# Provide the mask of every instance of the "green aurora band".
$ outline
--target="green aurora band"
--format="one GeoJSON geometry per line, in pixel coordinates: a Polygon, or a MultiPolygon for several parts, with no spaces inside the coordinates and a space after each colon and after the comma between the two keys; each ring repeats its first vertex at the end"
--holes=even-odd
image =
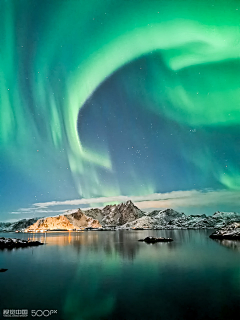
{"type": "MultiPolygon", "coordinates": [[[[240,121],[239,57],[240,47],[240,8],[239,1],[218,0],[214,1],[177,1],[169,0],[157,1],[141,0],[95,1],[36,1],[19,0],[15,1],[0,1],[0,137],[1,152],[15,169],[26,173],[29,178],[43,185],[48,181],[59,175],[59,166],[63,165],[70,170],[80,197],[109,196],[122,194],[112,167],[112,161],[107,145],[99,153],[83,144],[77,130],[77,122],[79,111],[101,83],[122,67],[132,61],[153,53],[160,52],[166,67],[173,75],[163,80],[161,73],[156,69],[150,70],[153,80],[146,86],[147,94],[156,102],[150,107],[157,116],[160,107],[159,98],[169,101],[168,107],[161,110],[165,116],[180,123],[194,128],[205,127],[210,128],[239,125],[240,121]],[[112,176],[111,184],[104,185],[98,172],[99,167],[109,171],[112,176]],[[46,163],[50,176],[42,179],[46,172],[46,163]],[[159,93],[163,85],[165,89],[159,93]]],[[[232,189],[240,189],[240,168],[236,167],[224,171],[216,165],[214,175],[226,187],[232,189]]],[[[147,180],[140,186],[141,177],[136,177],[132,190],[132,196],[157,192],[156,186],[147,180]]],[[[210,149],[193,160],[198,167],[209,161],[215,162],[210,149]]],[[[61,179],[68,179],[68,174],[63,173],[61,179]]]]}

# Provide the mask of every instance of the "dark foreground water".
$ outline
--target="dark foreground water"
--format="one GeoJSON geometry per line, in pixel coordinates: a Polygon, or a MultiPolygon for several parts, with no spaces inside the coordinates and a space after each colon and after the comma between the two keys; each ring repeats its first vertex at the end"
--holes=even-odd
{"type": "Polygon", "coordinates": [[[37,239],[46,242],[44,246],[6,251],[0,251],[0,268],[7,268],[8,272],[0,273],[0,319],[3,319],[3,309],[11,310],[28,309],[30,319],[34,319],[31,315],[31,310],[40,310],[35,318],[65,320],[96,319],[141,319],[184,320],[190,317],[195,320],[202,319],[224,319],[229,320],[238,318],[240,310],[240,242],[227,241],[223,242],[214,241],[208,237],[211,231],[183,230],[185,231],[151,231],[83,232],[36,234],[0,234],[0,236],[37,239]],[[151,245],[136,241],[148,235],[171,237],[175,240],[171,243],[158,243],[151,245]],[[57,310],[57,315],[47,316],[50,311],[45,311],[45,316],[40,317],[43,310],[57,310]]]}

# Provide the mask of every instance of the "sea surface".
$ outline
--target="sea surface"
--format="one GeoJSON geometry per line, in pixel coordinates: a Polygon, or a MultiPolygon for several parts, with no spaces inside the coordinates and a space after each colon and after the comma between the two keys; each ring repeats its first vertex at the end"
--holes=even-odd
{"type": "Polygon", "coordinates": [[[8,319],[3,316],[3,310],[28,310],[29,318],[66,320],[97,319],[120,319],[139,320],[143,319],[182,320],[189,318],[196,320],[201,319],[229,320],[238,318],[240,310],[240,241],[218,241],[210,239],[209,234],[213,231],[183,230],[164,231],[116,231],[60,232],[41,234],[0,233],[0,237],[28,238],[43,241],[46,245],[37,247],[0,251],[0,268],[8,268],[6,272],[0,274],[0,319],[8,319]],[[172,237],[174,241],[170,243],[158,243],[150,245],[137,240],[149,235],[156,236],[172,237]]]}

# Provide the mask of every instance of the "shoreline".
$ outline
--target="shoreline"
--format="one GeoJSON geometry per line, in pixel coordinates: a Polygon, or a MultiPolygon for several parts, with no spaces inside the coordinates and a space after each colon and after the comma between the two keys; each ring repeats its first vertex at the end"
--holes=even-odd
{"type": "Polygon", "coordinates": [[[211,230],[215,230],[219,228],[170,228],[159,228],[153,229],[149,228],[143,229],[126,229],[120,228],[118,229],[102,229],[96,230],[98,229],[88,230],[54,230],[38,231],[32,232],[34,231],[17,231],[19,232],[13,231],[0,231],[0,233],[9,233],[14,234],[18,233],[25,234],[36,234],[55,233],[61,233],[66,232],[64,233],[74,232],[78,233],[87,232],[98,232],[115,231],[113,232],[122,231],[175,231],[180,230],[178,231],[189,230],[193,230],[197,231],[202,230],[202,231],[211,230]]]}

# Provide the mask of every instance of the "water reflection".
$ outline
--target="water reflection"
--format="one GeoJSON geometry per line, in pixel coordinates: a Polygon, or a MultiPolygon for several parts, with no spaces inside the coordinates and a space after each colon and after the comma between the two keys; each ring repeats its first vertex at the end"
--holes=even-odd
{"type": "MultiPolygon", "coordinates": [[[[122,230],[120,231],[112,231],[102,232],[98,231],[78,232],[56,232],[38,233],[18,234],[16,238],[35,241],[40,241],[49,246],[55,246],[62,247],[69,246],[79,253],[84,252],[87,250],[93,252],[98,252],[103,251],[103,253],[110,257],[114,257],[117,253],[121,258],[133,261],[136,257],[140,249],[141,250],[146,251],[149,246],[154,246],[154,250],[174,250],[178,246],[193,240],[202,241],[204,235],[208,236],[209,231],[187,230],[182,231],[176,230],[161,230],[139,231],[126,231],[122,230]],[[141,238],[144,238],[148,236],[161,237],[168,237],[173,238],[174,242],[164,243],[157,243],[150,245],[146,243],[137,241],[141,238]]],[[[7,234],[6,237],[16,237],[16,234],[7,234]]]]}
{"type": "Polygon", "coordinates": [[[222,240],[214,239],[214,241],[215,241],[219,244],[229,249],[230,249],[240,252],[240,241],[238,240],[228,240],[226,239],[222,240]]]}
{"type": "MultiPolygon", "coordinates": [[[[62,238],[48,233],[46,240],[45,240],[48,245],[60,245],[65,246],[70,245],[79,253],[86,250],[87,247],[92,252],[103,252],[106,256],[113,257],[118,254],[121,258],[133,261],[136,257],[140,249],[147,250],[148,244],[137,241],[141,238],[142,234],[136,231],[119,231],[101,232],[89,231],[91,232],[75,233],[63,234],[62,238]]],[[[180,243],[174,242],[170,243],[158,243],[154,244],[155,249],[159,250],[162,248],[167,248],[172,251],[180,243]]],[[[169,233],[174,236],[173,231],[169,233]]],[[[146,236],[150,233],[148,232],[146,236]]]]}
{"type": "Polygon", "coordinates": [[[68,289],[66,293],[66,297],[63,309],[64,315],[64,319],[72,320],[77,319],[108,319],[107,316],[112,313],[115,305],[115,299],[116,301],[114,290],[103,290],[103,285],[105,280],[107,276],[108,266],[105,267],[103,266],[98,270],[92,266],[88,266],[88,268],[84,268],[80,265],[77,273],[74,279],[68,289]]]}
{"type": "MultiPolygon", "coordinates": [[[[26,248],[21,250],[0,252],[0,264],[2,268],[7,268],[8,272],[1,274],[1,287],[5,289],[0,291],[0,304],[2,308],[20,309],[24,307],[30,309],[58,309],[57,317],[51,316],[51,320],[102,319],[171,319],[175,320],[186,319],[190,306],[192,310],[201,310],[201,315],[193,314],[195,320],[210,319],[232,319],[237,310],[239,303],[240,285],[239,270],[240,256],[231,250],[226,250],[215,241],[208,237],[212,231],[184,230],[167,230],[145,231],[134,231],[98,232],[93,231],[85,232],[54,232],[43,234],[5,234],[3,236],[44,241],[46,245],[34,248],[26,248]],[[175,241],[168,243],[157,243],[152,246],[137,240],[147,236],[162,237],[171,237],[175,241]]],[[[232,241],[225,243],[233,245],[232,241]]]]}

